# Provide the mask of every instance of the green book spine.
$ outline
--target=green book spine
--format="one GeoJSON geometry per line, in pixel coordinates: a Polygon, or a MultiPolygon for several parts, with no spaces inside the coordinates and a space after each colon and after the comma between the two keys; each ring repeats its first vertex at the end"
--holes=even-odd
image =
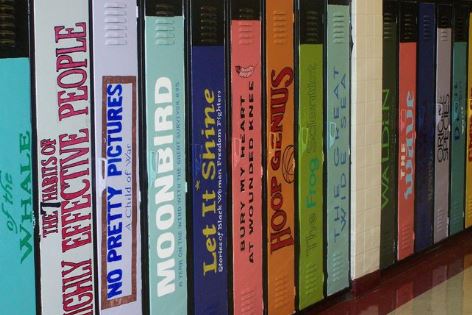
{"type": "Polygon", "coordinates": [[[396,204],[397,166],[396,135],[397,131],[398,77],[398,44],[397,23],[396,14],[397,10],[395,2],[391,1],[384,2],[383,26],[383,91],[382,118],[382,161],[381,194],[381,230],[380,253],[380,268],[386,268],[395,262],[396,252],[396,204]]]}
{"type": "Polygon", "coordinates": [[[299,56],[298,64],[299,72],[298,151],[297,163],[298,167],[299,254],[298,261],[299,265],[298,282],[299,309],[303,309],[321,300],[323,296],[324,275],[323,270],[323,192],[323,100],[324,87],[323,76],[324,65],[323,56],[323,2],[301,0],[299,9],[300,19],[300,38],[298,50],[299,56]]]}

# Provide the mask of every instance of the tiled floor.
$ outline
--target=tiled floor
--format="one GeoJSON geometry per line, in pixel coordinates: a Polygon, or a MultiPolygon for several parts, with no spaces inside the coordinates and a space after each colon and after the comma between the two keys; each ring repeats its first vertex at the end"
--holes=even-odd
{"type": "Polygon", "coordinates": [[[393,267],[382,272],[378,280],[378,284],[358,295],[348,292],[329,299],[321,304],[302,313],[306,315],[382,315],[386,314],[403,315],[415,315],[432,314],[449,315],[472,314],[472,230],[450,239],[431,250],[411,258],[393,267]]]}
{"type": "Polygon", "coordinates": [[[398,308],[389,314],[396,315],[425,314],[472,314],[472,267],[469,268],[436,286],[398,308]]]}

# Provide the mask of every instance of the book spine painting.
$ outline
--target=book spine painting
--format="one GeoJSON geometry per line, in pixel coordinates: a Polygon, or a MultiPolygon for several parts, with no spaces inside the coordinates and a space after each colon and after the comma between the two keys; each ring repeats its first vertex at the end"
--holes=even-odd
{"type": "Polygon", "coordinates": [[[452,13],[452,6],[447,4],[438,4],[437,52],[436,85],[436,120],[435,143],[435,159],[434,222],[434,242],[436,243],[444,239],[448,236],[449,206],[449,190],[450,146],[450,139],[451,83],[452,25],[451,27],[452,13]]]}
{"type": "Polygon", "coordinates": [[[30,66],[28,32],[28,9],[27,0],[0,3],[0,11],[4,15],[0,20],[0,93],[1,97],[0,114],[0,124],[2,128],[0,139],[0,146],[2,150],[0,157],[0,207],[1,211],[0,220],[0,264],[2,271],[0,277],[0,296],[2,312],[6,314],[36,314],[35,295],[35,256],[33,231],[34,217],[33,209],[32,156],[31,100],[30,66]]]}
{"type": "Polygon", "coordinates": [[[294,36],[294,25],[293,14],[294,2],[290,0],[273,0],[266,2],[266,89],[267,100],[266,110],[266,153],[267,229],[267,242],[268,313],[277,315],[290,314],[295,311],[295,251],[295,216],[294,184],[295,178],[294,121],[294,50],[292,45],[294,36]]]}
{"type": "Polygon", "coordinates": [[[226,136],[227,124],[225,78],[224,11],[224,2],[214,0],[193,0],[191,4],[192,43],[190,48],[191,80],[191,110],[192,166],[192,180],[190,184],[192,192],[193,242],[193,282],[194,310],[195,314],[228,314],[227,225],[227,159],[226,136]]]}
{"type": "Polygon", "coordinates": [[[87,1],[75,1],[46,0],[34,2],[35,66],[36,135],[38,158],[38,208],[39,252],[41,308],[43,314],[93,314],[97,302],[93,288],[97,283],[94,273],[94,235],[92,201],[93,203],[92,168],[91,91],[90,76],[89,6],[87,1]]]}
{"type": "Polygon", "coordinates": [[[433,244],[433,225],[434,191],[435,149],[435,133],[436,119],[435,102],[436,36],[436,7],[434,3],[419,3],[418,8],[418,61],[417,114],[416,121],[417,125],[416,152],[416,175],[415,179],[416,183],[415,212],[415,250],[418,251],[424,250],[433,244]]]}
{"type": "Polygon", "coordinates": [[[141,309],[141,258],[140,211],[138,167],[138,94],[137,77],[138,73],[137,50],[136,3],[130,0],[118,3],[109,2],[104,5],[93,1],[92,14],[93,20],[94,94],[96,203],[95,208],[97,240],[96,245],[98,256],[98,301],[100,314],[122,314],[139,313],[141,309]]]}
{"type": "Polygon", "coordinates": [[[327,295],[331,295],[349,286],[349,257],[350,183],[350,30],[350,10],[349,1],[332,1],[337,4],[327,4],[327,53],[326,78],[327,82],[326,121],[326,182],[327,240],[327,295]]]}
{"type": "Polygon", "coordinates": [[[380,254],[380,268],[385,268],[393,264],[396,259],[396,204],[397,196],[396,191],[397,177],[397,152],[396,143],[398,108],[398,40],[397,5],[395,1],[385,1],[383,9],[383,52],[384,56],[383,61],[383,94],[382,117],[382,175],[381,180],[382,184],[381,197],[381,219],[380,254]]]}
{"type": "Polygon", "coordinates": [[[466,121],[467,99],[467,32],[468,8],[460,4],[454,4],[454,32],[452,69],[451,128],[451,151],[450,198],[451,202],[450,209],[450,235],[455,234],[463,230],[464,224],[465,163],[466,157],[466,121]]]}
{"type": "Polygon", "coordinates": [[[466,167],[466,171],[465,212],[465,228],[472,226],[472,61],[472,13],[470,13],[468,19],[469,30],[468,31],[468,75],[467,98],[467,140],[466,167]]]}
{"type": "Polygon", "coordinates": [[[175,314],[183,314],[187,312],[187,276],[186,217],[186,132],[185,125],[186,95],[185,72],[185,49],[183,5],[182,1],[149,0],[145,2],[144,58],[145,66],[145,104],[147,172],[147,205],[148,221],[149,307],[150,313],[175,314]]]}
{"type": "Polygon", "coordinates": [[[230,27],[231,37],[231,63],[230,67],[231,79],[231,92],[232,166],[231,170],[232,184],[232,203],[233,259],[232,263],[233,283],[233,306],[234,314],[248,315],[253,314],[263,314],[263,304],[262,217],[262,94],[261,34],[262,28],[259,2],[251,0],[249,1],[234,1],[231,11],[231,23],[230,27]]]}
{"type": "Polygon", "coordinates": [[[298,146],[299,150],[297,164],[298,180],[299,242],[298,265],[298,279],[299,309],[303,309],[323,299],[324,272],[323,227],[324,218],[323,211],[323,161],[324,157],[323,148],[324,72],[324,43],[324,33],[323,22],[324,5],[322,1],[317,2],[305,0],[301,0],[298,7],[299,23],[298,66],[299,70],[298,79],[299,98],[298,119],[298,146]]]}
{"type": "Polygon", "coordinates": [[[413,1],[402,1],[400,4],[400,17],[399,72],[399,119],[398,126],[399,130],[398,155],[398,245],[397,258],[400,260],[414,253],[414,211],[415,181],[415,171],[416,107],[416,67],[417,39],[416,22],[417,4],[413,1]]]}

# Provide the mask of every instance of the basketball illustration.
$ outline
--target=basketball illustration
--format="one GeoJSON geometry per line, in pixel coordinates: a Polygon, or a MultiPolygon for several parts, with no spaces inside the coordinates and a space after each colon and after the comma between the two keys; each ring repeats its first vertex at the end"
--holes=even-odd
{"type": "Polygon", "coordinates": [[[295,156],[294,145],[289,145],[285,150],[283,154],[282,163],[282,171],[284,179],[288,184],[293,183],[295,178],[295,156]]]}

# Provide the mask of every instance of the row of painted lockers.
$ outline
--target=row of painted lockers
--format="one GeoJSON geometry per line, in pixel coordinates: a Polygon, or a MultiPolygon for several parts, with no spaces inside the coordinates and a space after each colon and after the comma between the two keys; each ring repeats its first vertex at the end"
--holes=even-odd
{"type": "MultiPolygon", "coordinates": [[[[351,47],[356,36],[351,37],[351,13],[360,1],[336,0],[321,1],[252,0],[143,0],[136,6],[135,0],[66,2],[57,0],[27,1],[0,0],[0,119],[1,125],[0,186],[2,214],[0,221],[0,251],[11,254],[0,256],[1,277],[0,304],[10,314],[205,314],[292,314],[350,286],[352,257],[351,217],[356,215],[351,200],[352,181],[351,142],[352,121],[351,88],[351,47]]],[[[414,86],[402,86],[422,77],[432,81],[433,100],[425,115],[434,115],[427,141],[433,141],[432,170],[427,179],[431,185],[430,238],[438,241],[449,235],[448,212],[439,201],[455,180],[454,163],[436,175],[452,157],[450,106],[444,90],[435,93],[436,79],[451,73],[452,61],[442,57],[453,52],[451,41],[460,31],[456,19],[468,20],[468,2],[425,3],[386,1],[384,8],[384,95],[383,110],[385,123],[378,135],[383,171],[368,175],[382,179],[381,267],[385,267],[414,253],[411,243],[419,243],[415,214],[423,216],[415,203],[427,195],[420,189],[420,154],[421,92],[414,86]],[[432,75],[421,75],[421,33],[422,7],[429,7],[425,28],[433,62],[432,75]],[[438,149],[443,159],[435,165],[438,149]]],[[[447,194],[447,203],[464,199],[464,188],[455,196],[447,194]]],[[[465,138],[465,121],[460,135],[465,138]]]]}
{"type": "Polygon", "coordinates": [[[383,32],[383,99],[382,158],[382,204],[380,266],[386,267],[415,253],[420,252],[472,225],[472,194],[468,193],[472,188],[471,124],[472,110],[468,105],[472,97],[472,62],[468,62],[472,53],[472,31],[468,30],[472,3],[468,1],[399,1],[385,1],[384,5],[383,32]]]}
{"type": "Polygon", "coordinates": [[[166,314],[263,314],[291,314],[349,286],[349,113],[350,1],[271,1],[151,0],[135,5],[135,0],[93,1],[44,0],[31,2],[28,16],[28,1],[0,1],[1,144],[4,150],[0,157],[1,201],[1,252],[1,267],[0,303],[7,314],[166,314]],[[327,254],[324,258],[323,209],[327,208],[327,254]],[[323,153],[326,158],[326,184],[323,175],[323,153]],[[323,140],[324,124],[330,129],[323,140]],[[328,266],[326,283],[323,266],[328,266]],[[325,30],[323,16],[329,18],[325,30]]]}

